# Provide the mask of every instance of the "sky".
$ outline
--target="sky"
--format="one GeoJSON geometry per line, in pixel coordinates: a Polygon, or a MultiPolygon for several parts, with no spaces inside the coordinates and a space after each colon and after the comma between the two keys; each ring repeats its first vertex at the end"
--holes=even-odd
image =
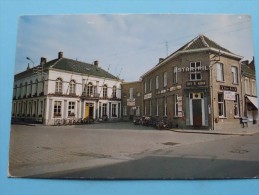
{"type": "Polygon", "coordinates": [[[245,60],[252,60],[254,54],[253,45],[251,19],[250,15],[201,15],[183,14],[179,15],[175,14],[122,14],[118,15],[106,14],[95,14],[91,15],[28,15],[20,17],[17,38],[17,45],[15,67],[15,74],[26,70],[28,64],[32,67],[33,63],[25,58],[29,57],[34,62],[34,65],[39,65],[41,57],[45,57],[49,61],[57,58],[60,51],[64,52],[64,57],[84,62],[91,63],[98,59],[100,67],[116,76],[118,76],[128,82],[139,80],[140,76],[156,65],[160,58],[165,58],[185,44],[201,34],[203,34],[220,45],[234,53],[243,56],[245,60]]]}

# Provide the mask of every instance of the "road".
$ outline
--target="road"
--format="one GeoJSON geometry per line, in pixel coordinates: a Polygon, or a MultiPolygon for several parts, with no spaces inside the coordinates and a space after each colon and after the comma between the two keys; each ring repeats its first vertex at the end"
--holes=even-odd
{"type": "Polygon", "coordinates": [[[127,123],[117,123],[115,124],[99,124],[91,126],[57,127],[36,126],[34,127],[13,125],[11,135],[10,160],[10,173],[14,176],[26,177],[55,178],[80,178],[103,179],[187,179],[197,178],[201,179],[222,178],[233,178],[254,177],[259,175],[259,133],[249,136],[225,135],[183,133],[168,131],[160,131],[147,127],[137,126],[127,123]]]}

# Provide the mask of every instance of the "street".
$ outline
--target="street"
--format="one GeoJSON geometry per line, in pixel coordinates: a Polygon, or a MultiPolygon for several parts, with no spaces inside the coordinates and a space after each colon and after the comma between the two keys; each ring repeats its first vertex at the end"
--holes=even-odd
{"type": "Polygon", "coordinates": [[[244,136],[240,135],[225,135],[194,133],[182,133],[165,130],[161,131],[150,127],[136,126],[131,123],[102,123],[90,125],[68,126],[44,126],[40,125],[36,126],[13,125],[11,132],[9,171],[12,176],[23,177],[46,178],[70,178],[105,179],[190,179],[197,178],[201,179],[222,178],[238,178],[259,176],[259,133],[244,136]]]}

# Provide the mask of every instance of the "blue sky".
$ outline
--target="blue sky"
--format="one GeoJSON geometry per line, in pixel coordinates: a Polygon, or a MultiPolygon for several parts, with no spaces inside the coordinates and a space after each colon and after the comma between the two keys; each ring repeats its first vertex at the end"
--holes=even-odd
{"type": "Polygon", "coordinates": [[[138,80],[140,76],[158,63],[159,58],[163,58],[194,38],[200,34],[205,35],[222,46],[239,55],[244,56],[244,59],[251,60],[254,55],[251,24],[251,17],[247,15],[200,15],[152,14],[96,15],[29,15],[20,17],[17,39],[17,50],[16,55],[15,74],[25,70],[29,62],[26,57],[30,58],[38,65],[41,57],[46,57],[48,61],[57,58],[59,50],[64,52],[64,57],[75,59],[89,63],[98,60],[101,67],[111,73],[127,81],[133,81],[138,80]]]}

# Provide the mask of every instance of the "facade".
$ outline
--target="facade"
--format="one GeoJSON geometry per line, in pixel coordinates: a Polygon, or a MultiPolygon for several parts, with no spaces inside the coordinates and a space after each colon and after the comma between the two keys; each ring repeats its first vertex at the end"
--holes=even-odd
{"type": "Polygon", "coordinates": [[[258,119],[258,107],[257,90],[255,73],[255,69],[254,58],[250,63],[247,61],[243,61],[241,65],[242,66],[242,70],[241,74],[243,94],[244,99],[243,103],[244,111],[244,116],[246,116],[247,117],[250,124],[256,124],[258,119]]]}
{"type": "Polygon", "coordinates": [[[64,119],[79,118],[94,119],[94,120],[106,118],[110,120],[118,120],[121,116],[121,80],[99,67],[98,61],[96,61],[92,64],[81,62],[63,57],[63,53],[59,52],[57,59],[47,62],[46,58],[41,58],[41,63],[37,67],[29,68],[25,71],[15,75],[14,82],[13,103],[12,118],[18,120],[29,120],[42,122],[43,124],[50,125],[54,124],[56,119],[64,119]]]}
{"type": "Polygon", "coordinates": [[[133,120],[133,118],[137,117],[142,116],[142,95],[143,97],[142,90],[142,82],[140,81],[135,81],[137,82],[133,82],[123,83],[121,84],[122,94],[122,106],[123,104],[122,111],[122,116],[123,120],[133,120]]]}
{"type": "Polygon", "coordinates": [[[199,129],[219,129],[231,127],[240,126],[240,118],[243,114],[241,90],[241,81],[240,77],[241,65],[240,61],[242,57],[229,51],[203,35],[200,35],[189,42],[175,52],[164,59],[160,59],[158,64],[150,70],[141,76],[143,85],[143,115],[158,117],[166,116],[172,127],[182,128],[199,129]]]}

